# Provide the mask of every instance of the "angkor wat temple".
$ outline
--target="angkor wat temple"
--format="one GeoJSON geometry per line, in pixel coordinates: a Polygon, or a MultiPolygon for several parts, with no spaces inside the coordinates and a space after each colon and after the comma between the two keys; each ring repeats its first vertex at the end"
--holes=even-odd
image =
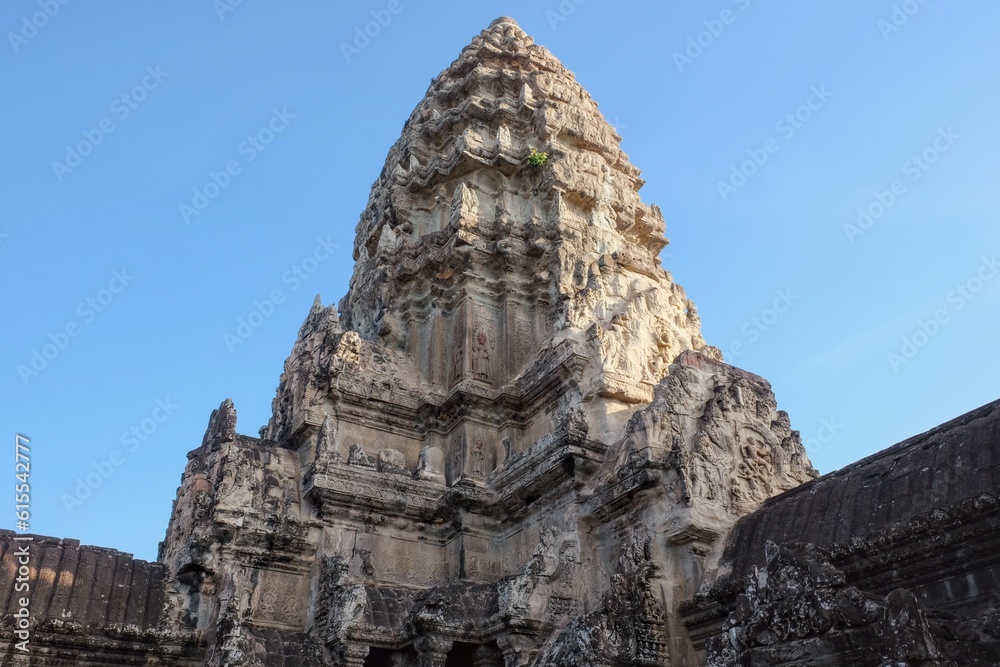
{"type": "Polygon", "coordinates": [[[242,435],[230,400],[212,414],[202,444],[190,452],[157,563],[70,540],[35,536],[31,542],[30,650],[20,651],[13,580],[18,576],[14,532],[0,533],[3,664],[36,666],[315,667],[909,666],[1000,665],[1000,401],[820,478],[765,379],[730,365],[701,337],[698,310],[659,262],[666,228],[659,208],[640,201],[641,175],[619,148],[620,137],[570,72],[508,18],[496,19],[432,83],[390,150],[356,228],[354,277],[338,308],[315,302],[285,363],[269,423],[256,436],[242,435]]]}

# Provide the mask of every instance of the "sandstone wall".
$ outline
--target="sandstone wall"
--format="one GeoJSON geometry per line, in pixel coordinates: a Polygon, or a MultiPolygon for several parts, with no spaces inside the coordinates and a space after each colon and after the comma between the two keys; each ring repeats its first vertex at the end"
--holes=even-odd
{"type": "Polygon", "coordinates": [[[0,655],[6,656],[4,663],[58,667],[137,664],[186,666],[197,664],[203,648],[195,635],[170,625],[170,600],[167,568],[162,563],[150,563],[112,549],[80,545],[77,540],[33,536],[31,541],[16,540],[13,531],[0,531],[0,608],[7,610],[0,628],[0,655]],[[30,600],[31,632],[27,655],[16,649],[15,621],[11,615],[21,607],[17,599],[23,596],[30,600]],[[27,582],[19,582],[19,557],[26,544],[29,551],[27,582]],[[28,583],[29,591],[15,591],[15,584],[28,583]]]}

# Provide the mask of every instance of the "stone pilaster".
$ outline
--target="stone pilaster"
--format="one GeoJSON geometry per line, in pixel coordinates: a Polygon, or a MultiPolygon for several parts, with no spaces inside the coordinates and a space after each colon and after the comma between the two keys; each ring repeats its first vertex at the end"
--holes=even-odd
{"type": "Polygon", "coordinates": [[[334,651],[336,667],[363,667],[366,659],[370,651],[370,646],[354,642],[340,644],[334,651]]]}
{"type": "Polygon", "coordinates": [[[497,636],[497,643],[502,654],[504,667],[529,667],[537,652],[536,642],[528,636],[510,633],[497,636]]]}
{"type": "Polygon", "coordinates": [[[447,661],[448,653],[451,649],[453,644],[452,640],[447,638],[431,636],[425,636],[417,639],[414,644],[418,654],[418,667],[445,667],[447,661]]]}

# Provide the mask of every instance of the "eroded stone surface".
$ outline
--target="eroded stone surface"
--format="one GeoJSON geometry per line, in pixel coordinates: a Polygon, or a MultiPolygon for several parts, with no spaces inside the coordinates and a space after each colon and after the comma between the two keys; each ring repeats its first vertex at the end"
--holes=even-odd
{"type": "Polygon", "coordinates": [[[1000,400],[780,496],[738,521],[727,537],[720,564],[696,596],[678,609],[696,647],[708,649],[706,658],[712,665],[1000,665],[1000,483],[1000,400]]]}

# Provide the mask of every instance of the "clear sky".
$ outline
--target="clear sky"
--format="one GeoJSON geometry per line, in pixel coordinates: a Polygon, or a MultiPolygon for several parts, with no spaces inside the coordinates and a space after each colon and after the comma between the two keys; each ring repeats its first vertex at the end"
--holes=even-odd
{"type": "MultiPolygon", "coordinates": [[[[355,225],[390,145],[432,79],[496,16],[510,15],[575,73],[623,136],[623,147],[645,176],[644,200],[662,206],[671,240],[663,261],[699,307],[705,336],[733,363],[768,378],[821,473],[833,470],[1000,396],[1000,224],[999,4],[986,0],[846,0],[822,3],[715,0],[708,2],[421,2],[401,0],[278,3],[255,0],[164,2],[7,0],[0,9],[4,133],[0,169],[0,249],[9,314],[4,327],[3,435],[13,450],[15,432],[31,438],[32,532],[82,539],[154,559],[188,453],[199,445],[211,410],[227,397],[235,399],[241,432],[254,435],[267,418],[284,359],[316,293],[332,304],[346,292],[355,225]]],[[[13,506],[0,512],[0,527],[14,528],[13,506]]]]}

